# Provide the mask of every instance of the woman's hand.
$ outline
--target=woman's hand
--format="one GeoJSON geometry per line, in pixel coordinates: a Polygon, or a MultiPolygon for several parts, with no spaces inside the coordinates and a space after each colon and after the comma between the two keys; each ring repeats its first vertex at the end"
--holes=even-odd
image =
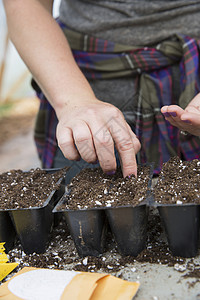
{"type": "Polygon", "coordinates": [[[176,105],[164,106],[161,109],[161,111],[165,117],[165,119],[171,123],[174,126],[178,127],[181,131],[186,131],[191,134],[196,136],[200,136],[200,94],[198,94],[188,105],[185,109],[185,110],[176,105]]]}
{"type": "Polygon", "coordinates": [[[139,141],[125,120],[122,113],[117,108],[110,104],[94,99],[85,101],[81,100],[77,105],[73,103],[67,103],[64,109],[57,113],[59,121],[57,128],[57,136],[58,144],[65,157],[71,160],[79,160],[81,156],[86,162],[91,163],[98,160],[103,171],[109,174],[115,173],[116,165],[114,150],[115,145],[120,157],[124,177],[131,174],[137,175],[136,153],[140,150],[140,143],[139,141]]]}

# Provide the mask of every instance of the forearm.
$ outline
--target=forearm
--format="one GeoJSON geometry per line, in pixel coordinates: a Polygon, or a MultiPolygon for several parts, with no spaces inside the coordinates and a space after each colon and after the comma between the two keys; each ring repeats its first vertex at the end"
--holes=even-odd
{"type": "Polygon", "coordinates": [[[94,95],[87,81],[81,72],[73,58],[70,48],[63,33],[55,21],[50,14],[48,7],[45,8],[41,0],[42,4],[36,0],[4,0],[4,4],[7,16],[7,20],[10,37],[19,53],[33,75],[35,79],[56,111],[58,116],[65,105],[79,101],[82,99],[93,99],[94,95]]]}

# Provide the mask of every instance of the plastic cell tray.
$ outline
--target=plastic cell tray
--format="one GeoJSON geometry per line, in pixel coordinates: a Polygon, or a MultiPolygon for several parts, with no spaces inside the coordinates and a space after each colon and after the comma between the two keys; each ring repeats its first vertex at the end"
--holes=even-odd
{"type": "Polygon", "coordinates": [[[111,229],[116,241],[119,252],[124,256],[136,256],[144,249],[146,245],[147,231],[148,207],[145,203],[134,207],[119,207],[106,209],[106,213],[111,229]]]}
{"type": "MultiPolygon", "coordinates": [[[[64,177],[59,179],[58,183],[60,183],[60,189],[52,191],[48,198],[45,200],[44,198],[44,203],[42,207],[37,207],[17,209],[0,210],[0,241],[6,242],[5,246],[8,251],[13,247],[16,235],[18,237],[21,243],[23,249],[26,254],[30,254],[34,252],[39,253],[44,253],[46,249],[47,245],[49,241],[49,235],[53,226],[55,216],[52,211],[58,201],[65,191],[64,177]]],[[[49,173],[53,173],[59,169],[48,169],[47,172],[49,173]]]]}
{"type": "Polygon", "coordinates": [[[136,206],[107,207],[75,210],[65,209],[61,209],[61,205],[66,201],[68,193],[65,193],[56,206],[53,211],[55,213],[63,213],[76,247],[77,251],[80,256],[97,256],[103,253],[106,236],[108,229],[108,222],[116,242],[120,253],[125,256],[129,255],[136,256],[145,248],[146,242],[147,229],[148,209],[149,211],[148,202],[148,196],[153,172],[153,168],[151,165],[151,172],[150,172],[148,188],[146,199],[140,204],[136,206]]]}
{"type": "Polygon", "coordinates": [[[200,213],[200,209],[199,205],[191,204],[183,204],[179,205],[175,204],[156,204],[165,230],[168,242],[169,248],[174,256],[186,257],[187,258],[194,257],[198,254],[199,238],[200,213]]]}
{"type": "Polygon", "coordinates": [[[5,242],[5,247],[6,251],[10,251],[13,247],[16,239],[16,232],[14,226],[12,222],[8,211],[0,211],[0,242],[5,242]]]}
{"type": "Polygon", "coordinates": [[[87,210],[67,210],[63,211],[64,216],[72,237],[74,241],[78,254],[82,257],[87,256],[98,256],[103,253],[104,249],[107,229],[107,225],[106,218],[104,210],[100,209],[89,209],[87,210]]]}

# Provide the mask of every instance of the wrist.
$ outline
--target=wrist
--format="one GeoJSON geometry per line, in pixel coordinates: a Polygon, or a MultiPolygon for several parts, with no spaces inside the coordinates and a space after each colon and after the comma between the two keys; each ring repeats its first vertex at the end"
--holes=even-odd
{"type": "Polygon", "coordinates": [[[87,106],[99,101],[95,96],[92,92],[92,94],[88,93],[84,93],[86,94],[79,95],[75,95],[75,94],[66,96],[61,99],[56,99],[52,105],[53,106],[57,116],[57,117],[59,121],[64,112],[73,109],[83,106],[87,107],[87,106]]]}

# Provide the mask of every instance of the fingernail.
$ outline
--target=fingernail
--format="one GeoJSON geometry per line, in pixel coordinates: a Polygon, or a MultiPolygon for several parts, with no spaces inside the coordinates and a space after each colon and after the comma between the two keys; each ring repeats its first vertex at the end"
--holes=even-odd
{"type": "Polygon", "coordinates": [[[166,112],[162,114],[166,117],[170,117],[170,114],[167,112],[166,112]]]}
{"type": "Polygon", "coordinates": [[[114,175],[115,174],[115,170],[111,171],[105,173],[108,175],[114,175]]]}
{"type": "Polygon", "coordinates": [[[173,117],[176,117],[177,116],[176,112],[170,112],[169,115],[173,117]]]}
{"type": "Polygon", "coordinates": [[[134,174],[133,174],[126,176],[130,179],[133,175],[133,177],[138,177],[134,174]]]}
{"type": "Polygon", "coordinates": [[[181,120],[185,123],[191,124],[192,123],[188,120],[181,120]]]}
{"type": "Polygon", "coordinates": [[[94,165],[99,163],[99,161],[97,160],[94,162],[91,163],[94,164],[94,165]]]}
{"type": "Polygon", "coordinates": [[[80,161],[82,159],[80,157],[76,159],[76,161],[80,161]]]}

